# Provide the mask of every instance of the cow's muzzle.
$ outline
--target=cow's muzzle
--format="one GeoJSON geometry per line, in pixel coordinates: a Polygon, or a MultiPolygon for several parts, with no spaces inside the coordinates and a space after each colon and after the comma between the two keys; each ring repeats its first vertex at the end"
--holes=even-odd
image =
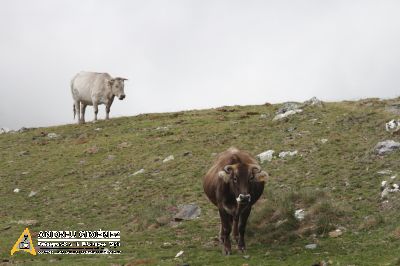
{"type": "Polygon", "coordinates": [[[126,96],[124,94],[119,96],[119,100],[123,100],[126,96]]]}
{"type": "Polygon", "coordinates": [[[236,199],[239,204],[246,204],[250,203],[251,199],[251,195],[249,194],[243,195],[245,194],[239,194],[239,195],[236,199]]]}

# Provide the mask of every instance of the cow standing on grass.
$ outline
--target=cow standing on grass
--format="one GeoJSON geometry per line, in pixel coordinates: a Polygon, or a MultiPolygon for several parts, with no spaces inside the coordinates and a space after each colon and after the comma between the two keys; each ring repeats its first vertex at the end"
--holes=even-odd
{"type": "Polygon", "coordinates": [[[98,105],[102,104],[106,104],[106,119],[109,119],[109,112],[115,96],[122,100],[125,98],[124,87],[124,81],[128,79],[119,77],[113,78],[107,73],[84,72],[80,72],[71,80],[71,90],[74,102],[73,106],[74,116],[74,120],[77,113],[78,115],[78,123],[85,123],[85,112],[87,105],[94,105],[95,121],[97,120],[98,109],[98,105]]]}
{"type": "Polygon", "coordinates": [[[226,151],[219,154],[213,165],[203,179],[203,186],[205,193],[211,202],[218,207],[221,222],[220,235],[220,240],[223,245],[223,254],[227,255],[231,254],[231,247],[230,234],[233,226],[233,236],[238,244],[238,249],[243,252],[245,248],[244,234],[247,220],[250,214],[252,206],[260,197],[263,193],[265,180],[268,176],[266,172],[262,171],[256,160],[248,153],[235,148],[231,148],[226,151]]]}

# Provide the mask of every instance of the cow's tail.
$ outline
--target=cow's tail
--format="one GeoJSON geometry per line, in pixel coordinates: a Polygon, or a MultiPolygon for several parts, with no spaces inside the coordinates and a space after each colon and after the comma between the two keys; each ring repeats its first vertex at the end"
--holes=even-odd
{"type": "Polygon", "coordinates": [[[76,114],[76,107],[74,102],[73,107],[74,120],[75,120],[76,114]]]}

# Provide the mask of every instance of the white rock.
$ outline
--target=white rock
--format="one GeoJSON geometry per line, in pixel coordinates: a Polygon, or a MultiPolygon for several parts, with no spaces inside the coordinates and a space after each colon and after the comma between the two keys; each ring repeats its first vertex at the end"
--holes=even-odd
{"type": "Polygon", "coordinates": [[[385,188],[381,193],[381,198],[383,199],[387,197],[389,193],[389,189],[387,188],[385,188]]]}
{"type": "Polygon", "coordinates": [[[47,136],[48,138],[53,139],[58,137],[58,134],[54,133],[48,133],[47,136]]]}
{"type": "Polygon", "coordinates": [[[275,151],[273,150],[268,150],[266,151],[261,153],[256,156],[260,161],[262,163],[266,161],[271,161],[273,157],[273,155],[275,151]]]}
{"type": "Polygon", "coordinates": [[[163,160],[163,163],[165,163],[169,161],[174,160],[174,156],[172,155],[171,155],[167,157],[163,160]]]}
{"type": "Polygon", "coordinates": [[[101,131],[103,129],[101,128],[96,128],[93,130],[97,131],[101,131]]]}
{"type": "Polygon", "coordinates": [[[130,175],[133,176],[144,173],[146,171],[143,169],[141,169],[137,171],[130,175]]]}
{"type": "Polygon", "coordinates": [[[392,152],[396,150],[400,149],[400,143],[392,140],[388,140],[380,142],[375,146],[375,148],[376,152],[380,155],[384,155],[384,154],[392,152]]]}
{"type": "Polygon", "coordinates": [[[28,197],[32,197],[36,195],[38,193],[34,191],[31,191],[28,196],[28,197]]]}
{"type": "Polygon", "coordinates": [[[261,114],[260,117],[262,119],[266,119],[267,117],[267,115],[265,114],[261,114]]]}
{"type": "Polygon", "coordinates": [[[304,247],[307,249],[316,249],[317,245],[318,244],[309,244],[304,247]]]}
{"type": "Polygon", "coordinates": [[[20,189],[18,188],[16,188],[12,191],[15,193],[19,193],[20,191],[20,189]]]}
{"type": "Polygon", "coordinates": [[[184,253],[184,251],[182,250],[180,251],[176,254],[175,258],[177,258],[183,255],[184,253]]]}
{"type": "Polygon", "coordinates": [[[297,110],[290,110],[284,113],[276,115],[273,119],[273,121],[280,120],[291,115],[293,115],[297,113],[300,113],[304,110],[300,109],[295,109],[297,110]]]}
{"type": "Polygon", "coordinates": [[[12,131],[8,128],[0,128],[0,134],[4,134],[9,132],[12,131]]]}
{"type": "Polygon", "coordinates": [[[387,181],[385,180],[381,182],[381,187],[385,187],[387,183],[387,181]]]}
{"type": "Polygon", "coordinates": [[[328,142],[328,139],[323,138],[323,139],[320,140],[322,144],[326,144],[324,143],[328,142]]]}
{"type": "Polygon", "coordinates": [[[305,211],[302,209],[298,209],[300,210],[295,210],[294,217],[295,215],[295,217],[298,221],[302,221],[305,217],[305,211]]]}
{"type": "Polygon", "coordinates": [[[156,130],[160,130],[164,131],[169,130],[169,127],[167,126],[163,126],[161,127],[162,126],[158,127],[157,126],[156,130]]]}
{"type": "Polygon", "coordinates": [[[297,154],[299,152],[296,150],[294,151],[284,151],[279,153],[279,158],[283,158],[287,156],[293,156],[297,154]]]}
{"type": "Polygon", "coordinates": [[[392,179],[392,180],[396,178],[396,175],[394,175],[389,178],[392,179]]]}
{"type": "Polygon", "coordinates": [[[389,169],[385,170],[382,170],[377,172],[378,174],[383,175],[390,174],[393,172],[389,169]]]}
{"type": "Polygon", "coordinates": [[[385,127],[386,129],[386,131],[391,132],[395,132],[399,130],[400,130],[400,120],[395,120],[393,119],[386,123],[385,127]]]}

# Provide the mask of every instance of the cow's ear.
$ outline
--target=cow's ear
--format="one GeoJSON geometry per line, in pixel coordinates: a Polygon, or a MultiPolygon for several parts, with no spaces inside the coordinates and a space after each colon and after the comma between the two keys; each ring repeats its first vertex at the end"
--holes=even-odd
{"type": "Polygon", "coordinates": [[[255,177],[256,181],[261,182],[266,182],[269,177],[268,173],[264,171],[260,171],[262,172],[256,174],[255,177]]]}
{"type": "Polygon", "coordinates": [[[112,86],[115,80],[116,79],[109,79],[111,80],[107,80],[108,85],[112,86]]]}
{"type": "Polygon", "coordinates": [[[227,173],[223,170],[218,172],[218,177],[222,179],[225,183],[228,183],[230,179],[230,174],[227,173]]]}

